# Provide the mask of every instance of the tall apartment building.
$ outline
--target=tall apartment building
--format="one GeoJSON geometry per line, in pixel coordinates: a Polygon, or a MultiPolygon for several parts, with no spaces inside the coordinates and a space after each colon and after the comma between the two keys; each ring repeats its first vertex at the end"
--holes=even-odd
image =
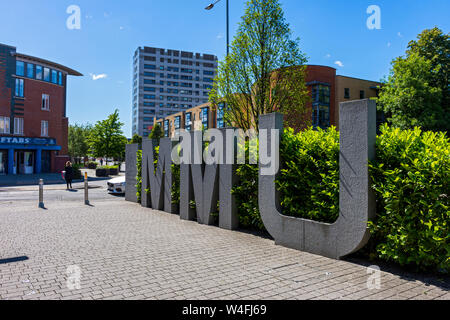
{"type": "Polygon", "coordinates": [[[133,60],[133,81],[132,134],[138,134],[144,137],[148,136],[154,124],[154,118],[161,119],[166,117],[208,102],[209,93],[212,88],[213,81],[218,65],[218,60],[216,56],[209,54],[202,54],[177,50],[171,50],[149,47],[139,47],[135,52],[133,60]]]}
{"type": "Polygon", "coordinates": [[[53,172],[60,172],[64,167],[65,161],[69,160],[68,153],[68,119],[66,111],[66,99],[67,81],[69,76],[82,76],[82,74],[70,68],[51,61],[17,52],[15,47],[0,44],[0,175],[35,174],[53,172]]]}

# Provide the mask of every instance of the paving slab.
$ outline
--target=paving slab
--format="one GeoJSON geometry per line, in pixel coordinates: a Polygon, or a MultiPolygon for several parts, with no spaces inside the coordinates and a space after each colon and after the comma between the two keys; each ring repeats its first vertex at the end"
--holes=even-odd
{"type": "Polygon", "coordinates": [[[253,299],[321,299],[326,300],[341,299],[449,299],[449,279],[425,278],[416,275],[380,271],[380,288],[369,290],[368,285],[370,275],[366,265],[349,261],[338,261],[275,245],[273,240],[251,233],[239,231],[231,231],[181,220],[179,216],[144,208],[137,204],[127,202],[120,198],[98,199],[90,206],[85,206],[77,201],[53,201],[46,203],[47,210],[37,209],[35,202],[0,202],[0,299],[65,299],[253,299]]]}

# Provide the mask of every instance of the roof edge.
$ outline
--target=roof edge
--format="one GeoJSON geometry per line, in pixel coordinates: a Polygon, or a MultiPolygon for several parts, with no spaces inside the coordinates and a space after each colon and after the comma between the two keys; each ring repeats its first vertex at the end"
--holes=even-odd
{"type": "Polygon", "coordinates": [[[27,59],[32,61],[39,62],[53,66],[66,72],[70,75],[73,76],[82,76],[84,75],[75,70],[57,63],[44,59],[24,54],[20,53],[15,53],[15,56],[19,58],[27,59]]]}

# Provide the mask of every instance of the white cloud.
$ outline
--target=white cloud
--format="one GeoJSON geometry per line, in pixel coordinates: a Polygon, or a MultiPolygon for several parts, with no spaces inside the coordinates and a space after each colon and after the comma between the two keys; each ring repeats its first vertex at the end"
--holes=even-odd
{"type": "Polygon", "coordinates": [[[90,73],[92,80],[97,81],[95,80],[103,79],[107,78],[107,74],[98,74],[98,75],[90,73]]]}
{"type": "Polygon", "coordinates": [[[330,57],[331,59],[331,54],[328,53],[325,57],[329,59],[330,57]]]}
{"type": "Polygon", "coordinates": [[[216,38],[220,40],[220,39],[224,38],[224,35],[222,34],[218,34],[216,38]]]}
{"type": "Polygon", "coordinates": [[[402,37],[404,36],[400,33],[402,32],[399,32],[397,33],[398,37],[402,37]]]}
{"type": "Polygon", "coordinates": [[[122,26],[119,27],[120,30],[124,30],[124,27],[122,26]]]}
{"type": "Polygon", "coordinates": [[[344,64],[342,62],[338,60],[339,61],[335,61],[335,64],[339,66],[340,67],[344,67],[344,64]]]}
{"type": "Polygon", "coordinates": [[[391,47],[392,43],[391,45],[391,42],[388,42],[387,45],[387,47],[391,47]]]}

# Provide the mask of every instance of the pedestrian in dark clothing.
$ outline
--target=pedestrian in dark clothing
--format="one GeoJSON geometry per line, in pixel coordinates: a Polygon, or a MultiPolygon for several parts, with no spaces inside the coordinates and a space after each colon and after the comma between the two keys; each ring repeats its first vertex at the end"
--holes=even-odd
{"type": "Polygon", "coordinates": [[[65,169],[65,178],[67,185],[67,190],[69,190],[69,186],[71,190],[72,188],[73,170],[72,164],[69,160],[66,164],[65,169]]]}

